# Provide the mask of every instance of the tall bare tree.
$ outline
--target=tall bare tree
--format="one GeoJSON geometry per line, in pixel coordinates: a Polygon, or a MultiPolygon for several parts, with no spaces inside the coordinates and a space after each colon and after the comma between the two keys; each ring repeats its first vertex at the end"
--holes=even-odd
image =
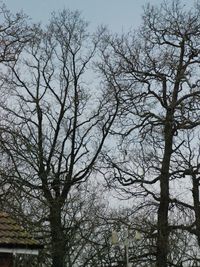
{"type": "Polygon", "coordinates": [[[95,53],[99,39],[97,35],[92,37],[87,31],[87,24],[80,16],[79,12],[72,12],[65,10],[57,15],[53,14],[52,18],[46,29],[34,28],[35,35],[19,57],[17,62],[5,64],[6,72],[3,77],[5,90],[9,90],[7,104],[0,107],[3,117],[1,124],[1,148],[3,152],[4,162],[1,168],[7,183],[29,195],[29,196],[42,202],[48,210],[48,220],[50,224],[51,234],[52,267],[64,267],[68,240],[65,239],[64,228],[64,219],[66,211],[64,208],[71,190],[87,180],[90,176],[114,121],[118,108],[117,98],[111,100],[108,95],[106,98],[101,90],[96,90],[96,84],[90,85],[87,79],[92,74],[88,71],[89,65],[95,53]],[[5,172],[5,161],[8,167],[5,172]]]}
{"type": "Polygon", "coordinates": [[[181,176],[176,174],[180,163],[177,157],[178,151],[183,150],[184,137],[183,133],[187,133],[190,129],[198,129],[200,124],[200,109],[199,102],[200,98],[199,79],[200,47],[200,7],[198,3],[192,10],[188,11],[181,5],[181,1],[164,2],[159,8],[149,5],[144,8],[143,22],[138,32],[112,36],[109,32],[105,37],[101,49],[103,63],[99,63],[99,68],[109,86],[111,92],[118,93],[120,108],[119,119],[113,132],[120,137],[118,148],[112,153],[105,155],[107,169],[106,174],[107,178],[118,180],[123,185],[131,191],[132,196],[142,196],[144,201],[154,201],[157,208],[157,232],[156,261],[157,267],[167,267],[169,263],[168,253],[170,248],[169,243],[170,226],[169,217],[169,211],[171,207],[171,200],[173,193],[173,184],[181,176]]]}

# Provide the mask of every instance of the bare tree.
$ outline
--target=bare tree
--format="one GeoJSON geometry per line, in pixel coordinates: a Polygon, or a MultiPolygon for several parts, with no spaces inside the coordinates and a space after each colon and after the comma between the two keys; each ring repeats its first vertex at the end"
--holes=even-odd
{"type": "Polygon", "coordinates": [[[105,35],[101,50],[103,62],[98,64],[99,68],[110,88],[110,94],[113,90],[115,96],[117,90],[120,106],[120,112],[113,133],[119,137],[119,144],[117,149],[112,153],[105,154],[106,170],[105,175],[107,179],[117,180],[134,196],[142,196],[143,201],[154,201],[157,206],[157,244],[156,261],[157,267],[166,267],[169,263],[168,254],[170,250],[169,241],[170,228],[169,221],[169,213],[173,191],[173,184],[181,176],[176,173],[180,163],[177,157],[178,152],[183,148],[184,138],[183,134],[192,129],[199,129],[200,121],[199,105],[200,93],[199,87],[200,39],[200,20],[199,3],[191,11],[186,11],[179,1],[172,1],[168,3],[164,2],[160,7],[146,6],[143,17],[143,23],[138,32],[113,36],[109,33],[105,35]]]}
{"type": "Polygon", "coordinates": [[[4,76],[4,88],[9,91],[9,98],[6,105],[0,106],[3,117],[1,124],[1,148],[3,152],[4,164],[2,168],[7,184],[22,191],[30,197],[43,203],[48,211],[47,218],[50,224],[51,236],[52,267],[63,267],[64,265],[68,241],[64,233],[64,217],[68,211],[64,208],[71,190],[87,180],[90,176],[110,130],[118,110],[117,98],[111,100],[104,96],[100,90],[96,90],[94,85],[90,86],[87,77],[91,74],[88,70],[89,64],[95,53],[99,38],[96,34],[93,38],[87,33],[87,24],[80,16],[79,12],[72,12],[65,10],[57,15],[53,14],[50,24],[44,29],[35,26],[35,35],[18,59],[17,63],[9,63],[5,65],[7,71],[4,76]],[[8,165],[6,170],[5,161],[8,165]]]}
{"type": "MultiPolygon", "coordinates": [[[[1,68],[0,72],[1,100],[0,99],[1,105],[4,105],[4,101],[8,92],[5,92],[3,85],[5,81],[2,77],[7,70],[5,64],[11,63],[11,61],[14,65],[22,51],[25,46],[30,40],[34,34],[31,27],[27,16],[21,12],[16,14],[12,14],[6,7],[5,5],[1,3],[0,8],[0,13],[1,17],[0,20],[0,68],[1,68]]],[[[0,205],[2,210],[6,208],[7,204],[12,196],[9,191],[5,184],[5,178],[1,172],[0,184],[1,188],[0,193],[0,205]]],[[[0,114],[1,119],[3,116],[3,114],[0,114]]],[[[6,167],[6,162],[4,166],[6,167]]],[[[3,163],[3,158],[2,161],[3,163]]]]}

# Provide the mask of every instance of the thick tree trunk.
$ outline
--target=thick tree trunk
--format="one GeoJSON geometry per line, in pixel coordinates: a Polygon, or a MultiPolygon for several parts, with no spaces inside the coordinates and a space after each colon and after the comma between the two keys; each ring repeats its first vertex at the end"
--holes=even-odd
{"type": "Polygon", "coordinates": [[[167,116],[166,120],[165,131],[165,147],[162,165],[160,179],[160,201],[158,211],[158,219],[157,226],[158,230],[157,243],[157,257],[156,261],[157,263],[157,267],[167,267],[168,245],[169,230],[168,229],[168,221],[169,199],[169,174],[170,162],[172,151],[172,142],[173,138],[172,129],[172,120],[167,116]]]}
{"type": "Polygon", "coordinates": [[[65,249],[65,238],[62,225],[61,218],[61,208],[59,205],[55,204],[51,206],[50,211],[50,225],[51,229],[52,247],[52,267],[64,267],[65,255],[66,254],[65,249]]]}

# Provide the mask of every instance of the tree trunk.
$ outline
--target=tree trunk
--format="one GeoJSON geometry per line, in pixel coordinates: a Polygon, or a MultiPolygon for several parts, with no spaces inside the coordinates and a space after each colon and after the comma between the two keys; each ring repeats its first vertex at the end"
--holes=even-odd
{"type": "Polygon", "coordinates": [[[166,116],[165,133],[165,146],[163,160],[161,169],[160,182],[160,201],[158,211],[158,220],[157,225],[158,229],[157,244],[157,257],[156,261],[157,263],[157,267],[167,267],[168,245],[168,239],[169,235],[168,226],[168,220],[169,198],[169,174],[170,162],[172,151],[172,142],[173,138],[172,127],[172,116],[166,116]]]}
{"type": "Polygon", "coordinates": [[[62,225],[61,218],[61,206],[56,203],[57,204],[52,204],[51,208],[50,209],[50,225],[51,229],[52,247],[52,267],[64,267],[65,257],[66,252],[65,251],[65,238],[62,225]]]}
{"type": "Polygon", "coordinates": [[[192,187],[193,200],[194,206],[195,218],[196,234],[199,247],[200,247],[200,209],[199,192],[199,180],[197,179],[195,174],[192,174],[192,178],[193,188],[192,187]]]}

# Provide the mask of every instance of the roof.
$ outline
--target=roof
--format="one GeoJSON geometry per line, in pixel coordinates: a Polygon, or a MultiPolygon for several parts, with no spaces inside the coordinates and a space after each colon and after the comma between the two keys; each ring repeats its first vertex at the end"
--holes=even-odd
{"type": "Polygon", "coordinates": [[[10,215],[4,212],[0,212],[0,248],[15,248],[34,249],[38,249],[43,247],[36,241],[36,240],[32,238],[30,234],[27,233],[21,226],[16,223],[16,221],[11,218],[10,215]]]}

